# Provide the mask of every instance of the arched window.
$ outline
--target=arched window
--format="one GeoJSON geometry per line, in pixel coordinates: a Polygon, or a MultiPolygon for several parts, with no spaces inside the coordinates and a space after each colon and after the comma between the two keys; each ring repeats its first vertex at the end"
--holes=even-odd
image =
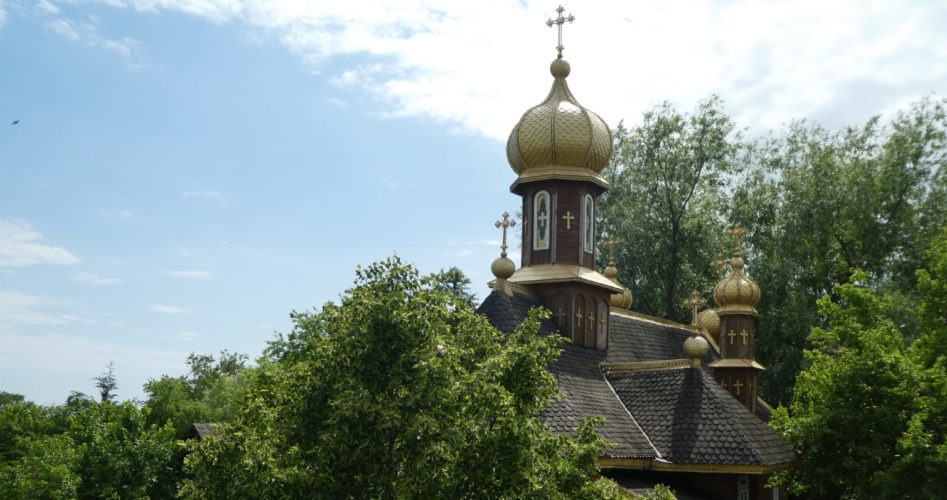
{"type": "Polygon", "coordinates": [[[549,249],[550,239],[550,223],[551,217],[550,196],[548,192],[544,191],[540,191],[534,196],[533,219],[533,250],[544,250],[549,249]]]}
{"type": "Polygon", "coordinates": [[[581,223],[582,223],[583,246],[584,252],[593,253],[594,249],[594,201],[592,195],[586,195],[583,199],[583,206],[581,223]]]}

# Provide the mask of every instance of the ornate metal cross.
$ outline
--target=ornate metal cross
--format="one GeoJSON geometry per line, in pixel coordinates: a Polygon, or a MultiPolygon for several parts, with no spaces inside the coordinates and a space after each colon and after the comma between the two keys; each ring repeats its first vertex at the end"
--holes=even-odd
{"type": "Polygon", "coordinates": [[[562,25],[567,22],[572,23],[576,18],[570,14],[567,18],[562,15],[565,9],[560,5],[556,10],[559,16],[555,19],[549,19],[545,22],[549,28],[556,24],[558,28],[558,46],[557,44],[558,58],[562,59],[562,52],[564,48],[562,44],[562,25]]]}
{"type": "Polygon", "coordinates": [[[747,230],[742,227],[738,222],[731,230],[730,234],[734,241],[734,256],[740,256],[741,250],[741,240],[742,236],[746,234],[747,230]]]}
{"type": "Polygon", "coordinates": [[[719,255],[718,259],[711,262],[710,265],[711,268],[715,269],[718,275],[718,279],[723,279],[724,275],[724,268],[728,262],[723,255],[719,255]]]}
{"type": "Polygon", "coordinates": [[[618,244],[618,240],[612,235],[605,243],[609,251],[609,264],[614,266],[615,260],[615,250],[618,244]]]}
{"type": "Polygon", "coordinates": [[[571,223],[575,218],[576,217],[571,214],[571,211],[567,211],[566,215],[563,215],[561,219],[566,220],[567,224],[567,230],[571,230],[571,223]]]}
{"type": "Polygon", "coordinates": [[[507,229],[516,225],[515,220],[509,220],[509,216],[508,212],[504,212],[502,216],[504,220],[495,222],[495,227],[500,228],[502,227],[502,234],[501,257],[507,257],[507,229]]]}
{"type": "Polygon", "coordinates": [[[690,307],[692,310],[692,321],[691,326],[697,326],[698,324],[697,320],[698,314],[698,307],[705,305],[707,303],[706,299],[701,298],[696,290],[693,290],[690,298],[682,303],[686,306],[690,307]]]}

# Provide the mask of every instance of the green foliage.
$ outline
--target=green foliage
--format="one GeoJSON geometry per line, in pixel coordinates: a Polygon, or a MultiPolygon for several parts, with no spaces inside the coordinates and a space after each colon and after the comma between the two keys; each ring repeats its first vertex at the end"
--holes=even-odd
{"type": "MultiPolygon", "coordinates": [[[[756,141],[746,149],[747,172],[735,187],[729,218],[748,227],[749,271],[761,288],[758,357],[769,369],[763,374],[761,389],[774,402],[788,402],[795,375],[804,366],[802,354],[809,329],[819,323],[816,300],[833,292],[835,285],[848,283],[853,269],[858,268],[867,272],[867,284],[885,293],[905,311],[918,303],[913,270],[924,267],[924,253],[947,220],[944,209],[947,180],[947,120],[944,100],[924,99],[883,126],[877,116],[863,125],[832,132],[808,122],[795,122],[777,134],[756,141]]],[[[916,318],[906,314],[896,320],[910,340],[919,335],[916,318]]]]}
{"type": "MultiPolygon", "coordinates": [[[[173,496],[176,486],[172,465],[180,449],[170,427],[158,428],[146,424],[147,410],[140,410],[131,402],[86,404],[88,400],[77,398],[72,404],[48,410],[44,424],[34,425],[33,430],[20,432],[16,440],[18,456],[0,468],[0,497],[9,498],[165,498],[173,496]],[[61,430],[55,428],[56,422],[66,424],[61,430]]],[[[25,407],[33,403],[19,403],[25,407]]],[[[25,417],[28,422],[35,417],[25,417]]],[[[3,408],[4,415],[10,408],[3,408]]]]}
{"type": "Polygon", "coordinates": [[[888,498],[935,498],[947,487],[947,346],[942,340],[947,329],[943,282],[947,264],[947,228],[929,250],[930,268],[919,272],[920,305],[909,311],[896,311],[900,303],[888,294],[879,295],[860,284],[869,281],[867,273],[856,273],[849,284],[835,286],[836,301],[827,296],[819,301],[820,311],[826,322],[826,328],[813,328],[810,337],[813,348],[804,352],[810,366],[798,376],[791,407],[776,409],[771,425],[796,447],[802,458],[799,468],[779,476],[777,481],[810,498],[888,498]],[[916,314],[922,329],[917,340],[910,344],[892,318],[916,314]]]}
{"type": "Polygon", "coordinates": [[[646,494],[635,497],[644,500],[675,500],[677,498],[672,489],[662,484],[657,484],[654,489],[646,494]]]}
{"type": "Polygon", "coordinates": [[[117,396],[115,392],[118,388],[117,383],[117,379],[115,373],[114,362],[110,362],[106,372],[99,376],[94,378],[96,385],[100,392],[100,401],[103,403],[113,403],[117,396]]]}
{"type": "Polygon", "coordinates": [[[184,439],[193,423],[225,423],[234,419],[243,404],[250,369],[246,367],[247,355],[230,353],[225,350],[220,352],[219,356],[191,354],[186,361],[190,368],[190,375],[178,377],[163,376],[158,379],[149,380],[143,388],[148,396],[146,405],[151,411],[148,417],[149,423],[157,425],[171,422],[179,439],[184,439]]]}
{"type": "Polygon", "coordinates": [[[692,289],[709,290],[716,277],[708,265],[725,246],[723,214],[725,207],[724,179],[736,172],[740,142],[732,121],[722,110],[722,101],[716,96],[700,103],[693,114],[681,114],[667,102],[644,114],[642,124],[628,130],[620,124],[615,133],[615,153],[605,175],[611,186],[600,202],[601,231],[621,241],[617,259],[620,281],[633,292],[636,311],[683,321],[690,318],[679,303],[692,289]]]}
{"type": "Polygon", "coordinates": [[[446,270],[442,269],[437,273],[432,274],[428,278],[435,290],[447,292],[452,294],[468,307],[473,310],[476,306],[476,296],[470,289],[471,281],[458,267],[452,267],[446,270]]]}
{"type": "Polygon", "coordinates": [[[597,497],[617,492],[613,483],[592,479],[597,473],[595,458],[604,445],[588,421],[572,436],[552,434],[538,414],[556,393],[555,380],[545,368],[557,355],[560,338],[537,335],[543,313],[534,310],[522,327],[506,338],[466,306],[462,298],[440,289],[395,258],[358,270],[355,285],[338,304],[327,304],[319,314],[294,313],[294,332],[272,344],[254,375],[246,407],[235,422],[195,445],[186,462],[190,476],[181,493],[190,498],[258,498],[319,496],[330,497],[597,497]]]}

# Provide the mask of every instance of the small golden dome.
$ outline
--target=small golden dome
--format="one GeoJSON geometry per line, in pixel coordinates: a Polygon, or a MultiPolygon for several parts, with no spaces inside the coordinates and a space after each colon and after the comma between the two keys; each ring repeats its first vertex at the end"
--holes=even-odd
{"type": "Polygon", "coordinates": [[[491,271],[496,278],[503,280],[510,278],[515,273],[515,263],[510,259],[504,256],[501,256],[494,260],[491,265],[491,271]]]}
{"type": "Polygon", "coordinates": [[[697,322],[699,327],[707,331],[715,340],[719,333],[720,323],[720,319],[715,310],[713,309],[707,309],[698,314],[697,322]]]}
{"type": "Polygon", "coordinates": [[[610,298],[611,306],[620,309],[630,310],[633,301],[633,297],[629,290],[620,283],[617,277],[618,273],[614,258],[615,247],[619,242],[611,237],[606,243],[609,249],[610,256],[610,260],[605,270],[604,275],[614,283],[622,288],[622,292],[612,294],[610,298]]]}
{"type": "Polygon", "coordinates": [[[691,361],[693,366],[697,367],[700,366],[701,359],[709,352],[709,344],[706,339],[699,335],[693,334],[684,341],[684,353],[691,361]]]}
{"type": "Polygon", "coordinates": [[[550,70],[554,80],[550,93],[544,101],[526,111],[511,132],[507,145],[508,160],[512,168],[519,176],[512,189],[523,183],[554,178],[576,180],[586,180],[607,188],[608,184],[601,175],[611,156],[612,150],[611,132],[605,122],[596,114],[581,106],[569,90],[566,79],[570,72],[569,63],[562,59],[556,59],[551,65],[550,70]]]}
{"type": "Polygon", "coordinates": [[[744,260],[738,255],[731,258],[731,273],[716,285],[713,292],[714,300],[718,306],[716,314],[738,314],[757,315],[756,306],[760,298],[760,287],[743,272],[744,260]]]}

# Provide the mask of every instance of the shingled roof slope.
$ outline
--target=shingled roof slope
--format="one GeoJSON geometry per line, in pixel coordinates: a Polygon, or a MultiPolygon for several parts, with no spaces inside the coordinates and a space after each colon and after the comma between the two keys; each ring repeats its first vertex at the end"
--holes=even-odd
{"type": "MultiPolygon", "coordinates": [[[[659,455],[640,428],[621,403],[606,381],[598,365],[604,360],[606,353],[602,351],[570,345],[564,345],[562,355],[550,366],[550,370],[557,378],[561,397],[552,402],[541,414],[553,431],[564,433],[572,432],[584,417],[601,416],[606,421],[598,430],[604,439],[613,445],[605,450],[605,456],[620,458],[653,458],[659,455]]],[[[511,332],[522,323],[530,309],[542,305],[535,297],[515,293],[511,295],[494,290],[483,302],[477,310],[478,314],[484,314],[493,326],[506,333],[511,332]]],[[[556,330],[551,319],[544,322],[541,331],[546,334],[556,330]]]]}
{"type": "MultiPolygon", "coordinates": [[[[609,363],[624,363],[679,359],[684,358],[683,345],[691,331],[683,325],[673,325],[666,322],[620,313],[613,313],[610,317],[608,344],[608,355],[605,361],[609,363]]],[[[711,349],[704,361],[708,363],[719,358],[714,349],[711,349]]]]}
{"type": "Polygon", "coordinates": [[[789,444],[752,414],[702,370],[688,368],[637,371],[609,374],[608,379],[615,391],[664,459],[680,464],[716,464],[766,466],[789,464],[795,460],[796,456],[789,444]]]}
{"type": "MultiPolygon", "coordinates": [[[[522,323],[531,308],[544,306],[537,297],[517,293],[510,295],[496,290],[491,292],[476,310],[477,314],[484,315],[493,326],[504,333],[511,333],[522,323]]],[[[541,324],[540,334],[547,334],[556,330],[554,322],[550,317],[541,324]]]]}
{"type": "Polygon", "coordinates": [[[605,356],[605,352],[571,345],[566,345],[559,359],[552,364],[550,371],[556,375],[562,397],[552,402],[542,413],[549,426],[556,432],[572,432],[584,417],[601,416],[606,421],[598,430],[602,437],[612,445],[604,451],[604,456],[618,458],[654,458],[659,456],[658,452],[645,435],[641,428],[623,406],[598,367],[605,356]]]}

